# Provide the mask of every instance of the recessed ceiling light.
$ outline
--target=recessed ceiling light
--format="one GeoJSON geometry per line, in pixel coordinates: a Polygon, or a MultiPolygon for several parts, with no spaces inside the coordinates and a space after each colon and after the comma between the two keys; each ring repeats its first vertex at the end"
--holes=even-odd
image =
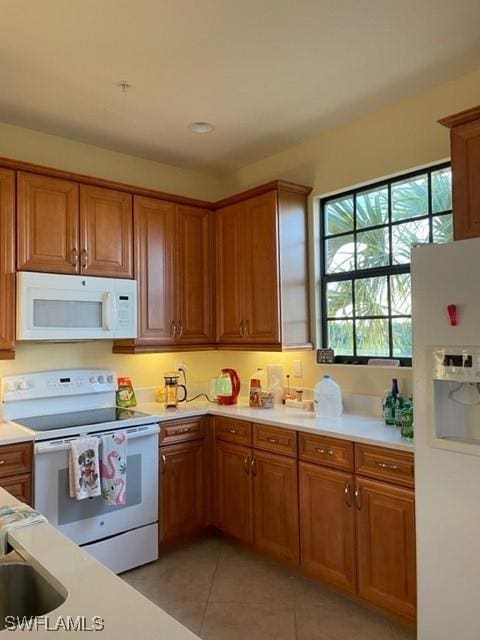
{"type": "Polygon", "coordinates": [[[128,80],[120,80],[115,83],[122,91],[122,92],[126,93],[131,87],[132,86],[128,80]]]}
{"type": "Polygon", "coordinates": [[[197,121],[190,124],[190,128],[194,133],[198,133],[203,134],[212,132],[215,128],[216,127],[212,124],[208,122],[201,121],[197,121]]]}

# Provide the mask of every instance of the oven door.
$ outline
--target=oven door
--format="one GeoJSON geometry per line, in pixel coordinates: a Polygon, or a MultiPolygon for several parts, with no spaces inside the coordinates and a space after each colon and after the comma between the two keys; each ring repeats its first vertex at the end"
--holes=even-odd
{"type": "Polygon", "coordinates": [[[81,545],[112,536],[158,521],[158,424],[127,429],[128,439],[127,458],[128,462],[126,482],[127,486],[127,500],[125,505],[108,505],[102,496],[78,500],[69,496],[69,471],[68,464],[70,440],[35,443],[35,508],[45,516],[51,524],[76,543],[81,545]]]}

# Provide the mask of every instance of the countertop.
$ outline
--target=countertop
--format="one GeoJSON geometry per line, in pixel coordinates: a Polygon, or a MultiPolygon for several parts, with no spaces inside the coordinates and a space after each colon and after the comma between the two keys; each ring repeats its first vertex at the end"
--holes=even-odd
{"type": "MultiPolygon", "coordinates": [[[[381,418],[355,414],[345,414],[339,418],[318,418],[312,412],[289,407],[276,407],[272,409],[261,409],[251,408],[245,403],[229,406],[222,406],[206,402],[197,402],[166,410],[162,404],[154,402],[142,402],[135,408],[139,411],[154,415],[159,423],[171,420],[210,414],[210,415],[225,416],[285,428],[358,442],[413,452],[414,442],[403,439],[398,428],[386,426],[381,418]]],[[[0,426],[0,445],[33,440],[33,432],[12,422],[2,422],[0,426]]]]}
{"type": "MultiPolygon", "coordinates": [[[[47,615],[50,627],[55,625],[59,617],[84,617],[89,625],[94,615],[104,619],[104,630],[98,633],[101,639],[120,640],[126,638],[139,638],[150,640],[166,639],[171,640],[194,640],[198,637],[93,558],[90,554],[79,547],[46,522],[13,531],[9,534],[9,543],[15,550],[64,595],[68,594],[65,602],[47,615]]],[[[10,494],[0,488],[0,506],[19,503],[10,494]]],[[[34,632],[36,638],[51,638],[58,634],[44,629],[34,632]]],[[[24,632],[0,631],[1,637],[25,637],[24,632]]],[[[72,634],[74,631],[59,631],[58,633],[72,634]]]]}

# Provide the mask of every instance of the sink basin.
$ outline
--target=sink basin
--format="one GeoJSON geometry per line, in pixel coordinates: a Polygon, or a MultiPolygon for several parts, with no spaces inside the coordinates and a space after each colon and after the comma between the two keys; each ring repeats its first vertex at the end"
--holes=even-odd
{"type": "Polygon", "coordinates": [[[16,554],[12,553],[2,558],[0,562],[0,630],[5,629],[5,618],[9,616],[30,618],[44,615],[61,605],[66,600],[48,581],[29,564],[16,554]]]}

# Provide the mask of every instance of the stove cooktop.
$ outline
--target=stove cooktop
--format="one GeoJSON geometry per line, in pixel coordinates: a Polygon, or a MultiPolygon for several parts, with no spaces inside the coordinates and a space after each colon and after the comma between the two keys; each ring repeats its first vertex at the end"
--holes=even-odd
{"type": "Polygon", "coordinates": [[[36,432],[50,431],[61,429],[90,426],[94,425],[97,426],[106,423],[117,423],[120,428],[122,421],[140,418],[150,418],[148,414],[129,409],[114,407],[104,408],[49,415],[37,416],[25,418],[14,418],[13,421],[36,432]]]}

